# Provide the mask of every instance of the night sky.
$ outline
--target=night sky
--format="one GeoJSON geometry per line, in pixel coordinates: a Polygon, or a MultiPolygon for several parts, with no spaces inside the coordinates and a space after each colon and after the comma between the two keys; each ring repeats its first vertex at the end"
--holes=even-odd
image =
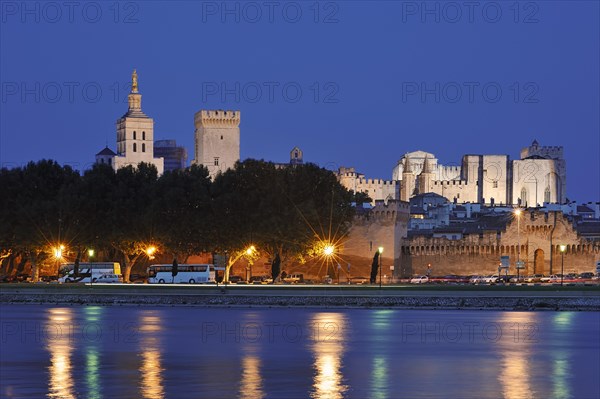
{"type": "Polygon", "coordinates": [[[392,169],[404,153],[417,150],[433,152],[442,164],[458,164],[463,154],[508,154],[513,159],[536,138],[543,145],[564,145],[568,173],[567,198],[581,202],[600,200],[600,3],[596,1],[478,2],[394,2],[375,1],[303,2],[79,2],[72,8],[62,3],[1,1],[0,34],[1,113],[0,118],[0,165],[17,166],[48,157],[84,170],[106,144],[116,150],[115,120],[126,112],[128,87],[132,70],[137,67],[143,111],[155,119],[155,139],[175,139],[188,150],[189,160],[193,159],[194,113],[201,109],[241,109],[241,157],[286,162],[294,145],[303,148],[305,159],[331,169],[352,165],[370,178],[391,178],[392,169]]]}

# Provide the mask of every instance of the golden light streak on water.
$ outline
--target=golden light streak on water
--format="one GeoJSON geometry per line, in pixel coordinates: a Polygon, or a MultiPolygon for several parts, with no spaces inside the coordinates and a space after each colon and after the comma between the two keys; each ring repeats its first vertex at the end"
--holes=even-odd
{"type": "MultiPolygon", "coordinates": [[[[498,379],[502,389],[503,398],[508,399],[522,399],[533,398],[537,396],[536,392],[532,392],[531,378],[530,373],[532,365],[529,361],[530,353],[528,338],[525,328],[528,325],[534,325],[535,321],[535,313],[531,314],[518,312],[504,312],[499,321],[503,335],[497,343],[500,353],[502,357],[498,379]]],[[[488,336],[492,336],[494,332],[490,332],[488,336]]]]}
{"type": "Polygon", "coordinates": [[[74,379],[72,373],[71,355],[73,350],[69,330],[72,325],[72,310],[68,308],[49,309],[48,318],[45,329],[49,338],[47,344],[46,349],[50,352],[49,381],[49,388],[48,397],[60,399],[74,399],[74,379]]]}
{"type": "Polygon", "coordinates": [[[240,398],[249,399],[261,399],[265,397],[262,379],[260,371],[261,365],[260,357],[254,355],[246,354],[242,360],[242,373],[239,396],[240,398]]]}
{"type": "Polygon", "coordinates": [[[313,391],[310,397],[322,399],[338,399],[343,398],[348,386],[343,383],[342,362],[342,358],[345,347],[345,330],[346,324],[345,315],[338,313],[318,313],[312,319],[312,325],[315,330],[312,338],[313,342],[312,347],[314,359],[313,367],[314,371],[313,391]]]}
{"type": "Polygon", "coordinates": [[[161,399],[165,397],[163,376],[162,357],[159,349],[160,343],[157,334],[162,330],[160,317],[150,314],[142,314],[139,325],[140,341],[141,365],[139,369],[141,378],[140,391],[141,397],[145,399],[161,399]]]}

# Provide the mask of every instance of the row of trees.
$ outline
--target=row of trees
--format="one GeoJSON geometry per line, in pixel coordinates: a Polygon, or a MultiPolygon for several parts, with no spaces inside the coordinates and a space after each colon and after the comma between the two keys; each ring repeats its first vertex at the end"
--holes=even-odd
{"type": "Polygon", "coordinates": [[[131,268],[151,244],[184,263],[190,255],[202,253],[219,253],[227,256],[226,280],[231,266],[245,254],[251,244],[269,258],[278,254],[284,259],[314,255],[316,244],[334,240],[346,234],[354,213],[352,193],[341,186],[333,173],[312,164],[281,168],[265,161],[247,160],[211,180],[206,168],[198,166],[166,173],[159,177],[153,165],[142,164],[113,171],[108,165],[98,164],[81,176],[68,166],[62,166],[53,161],[44,160],[21,168],[0,170],[0,257],[26,257],[31,264],[33,281],[39,278],[39,264],[52,258],[54,248],[63,243],[80,255],[88,248],[95,248],[97,252],[111,253],[122,263],[125,281],[129,280],[131,268]]]}

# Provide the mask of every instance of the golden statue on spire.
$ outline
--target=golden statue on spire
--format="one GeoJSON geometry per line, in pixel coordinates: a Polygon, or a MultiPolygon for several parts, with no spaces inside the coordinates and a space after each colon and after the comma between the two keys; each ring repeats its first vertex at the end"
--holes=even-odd
{"type": "Polygon", "coordinates": [[[138,91],[138,78],[137,73],[135,68],[132,74],[132,93],[137,93],[138,91]]]}

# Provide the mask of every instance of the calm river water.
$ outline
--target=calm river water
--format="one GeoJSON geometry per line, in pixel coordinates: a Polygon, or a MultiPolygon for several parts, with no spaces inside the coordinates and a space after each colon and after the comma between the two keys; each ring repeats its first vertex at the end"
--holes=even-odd
{"type": "Polygon", "coordinates": [[[1,305],[0,310],[1,335],[0,366],[0,397],[7,398],[207,398],[522,398],[600,398],[600,314],[581,312],[446,311],[355,309],[348,310],[151,307],[128,307],[1,305]]]}

